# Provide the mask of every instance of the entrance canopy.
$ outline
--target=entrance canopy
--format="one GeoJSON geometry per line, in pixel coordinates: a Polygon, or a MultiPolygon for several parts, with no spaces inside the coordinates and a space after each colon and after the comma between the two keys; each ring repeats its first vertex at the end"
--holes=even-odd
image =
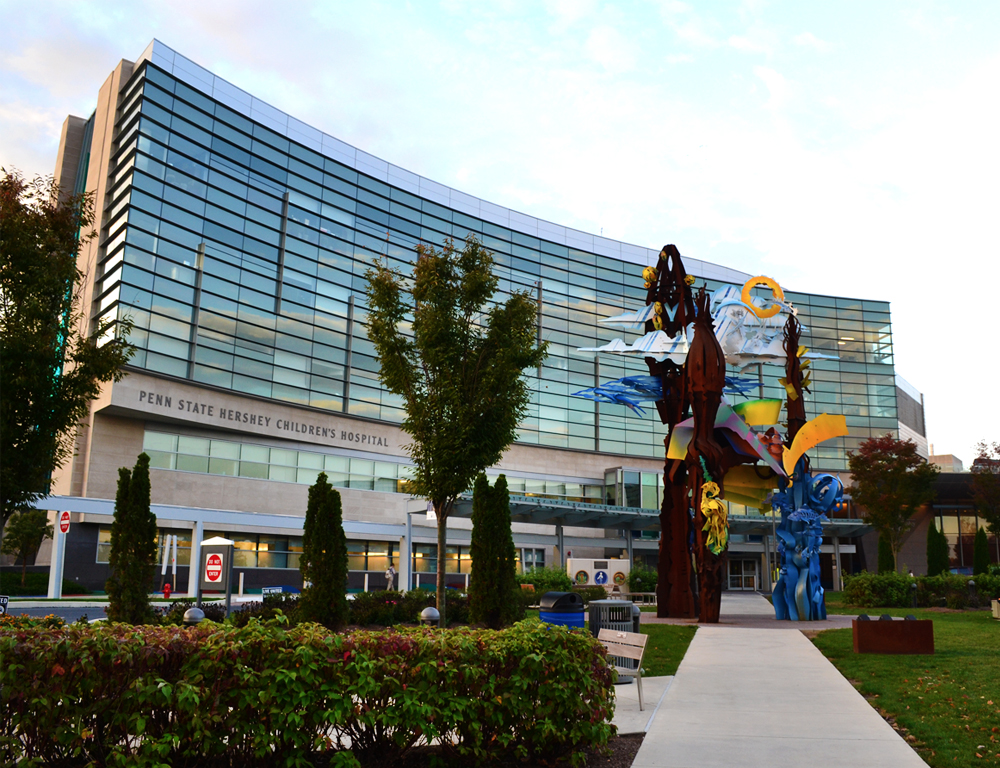
{"type": "MultiPolygon", "coordinates": [[[[516,495],[510,495],[511,521],[516,522],[549,525],[628,530],[660,531],[659,509],[635,508],[516,495]]],[[[761,515],[729,515],[729,533],[739,535],[771,535],[773,517],[761,515]]],[[[823,536],[853,538],[872,530],[871,526],[858,519],[835,518],[823,524],[823,536]]],[[[472,513],[472,494],[464,494],[456,502],[452,515],[470,518],[472,513]]]]}

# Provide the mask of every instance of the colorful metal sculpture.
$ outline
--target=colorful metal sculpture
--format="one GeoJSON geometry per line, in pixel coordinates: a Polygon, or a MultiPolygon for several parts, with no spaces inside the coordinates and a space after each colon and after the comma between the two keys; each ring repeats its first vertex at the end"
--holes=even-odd
{"type": "Polygon", "coordinates": [[[770,500],[781,513],[782,580],[775,590],[775,608],[780,618],[814,618],[825,614],[817,555],[825,513],[841,498],[831,476],[811,477],[806,451],[821,441],[847,432],[844,417],[824,415],[806,423],[802,392],[808,391],[810,359],[835,357],[812,353],[799,345],[801,327],[778,282],[763,276],[750,279],[742,287],[724,286],[710,295],[703,289],[693,295],[694,278],[687,274],[675,245],[663,247],[656,267],[646,267],[642,275],[647,294],[644,308],[604,319],[600,322],[644,333],[631,344],[619,339],[584,351],[644,357],[650,375],[626,377],[573,393],[600,402],[621,404],[644,416],[643,402],[654,402],[661,421],[669,427],[664,470],[665,487],[660,516],[661,529],[657,613],[659,617],[698,617],[701,622],[718,622],[729,535],[726,501],[762,508],[770,500]],[[740,368],[763,360],[784,358],[787,400],[757,400],[731,406],[724,395],[745,395],[759,385],[759,381],[725,375],[727,364],[740,368]],[[786,406],[788,430],[784,440],[775,430],[782,404],[786,406]],[[769,302],[751,294],[756,285],[772,289],[769,302]],[[772,426],[765,434],[757,434],[751,427],[772,426]]]}

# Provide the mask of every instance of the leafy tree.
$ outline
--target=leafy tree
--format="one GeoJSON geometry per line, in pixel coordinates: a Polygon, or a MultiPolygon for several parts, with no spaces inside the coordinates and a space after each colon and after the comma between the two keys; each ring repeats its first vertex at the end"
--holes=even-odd
{"type": "Polygon", "coordinates": [[[974,539],[973,554],[973,575],[988,574],[990,571],[990,557],[987,536],[985,528],[978,528],[974,539]]]}
{"type": "Polygon", "coordinates": [[[54,529],[52,525],[48,523],[46,512],[35,509],[28,509],[10,516],[3,534],[3,540],[0,550],[5,554],[12,555],[22,560],[22,569],[21,586],[25,585],[27,562],[36,555],[43,540],[52,537],[54,529]]]}
{"type": "Polygon", "coordinates": [[[888,434],[882,437],[874,437],[862,442],[857,451],[848,453],[849,467],[854,483],[851,493],[854,500],[862,509],[862,518],[879,532],[880,540],[885,539],[891,551],[894,571],[901,543],[911,524],[911,518],[918,508],[934,497],[933,484],[938,472],[936,467],[927,463],[917,454],[915,444],[908,440],[901,441],[888,434]]]}
{"type": "Polygon", "coordinates": [[[468,591],[470,619],[496,629],[512,624],[523,616],[523,604],[520,598],[520,588],[516,576],[516,554],[511,531],[509,496],[505,475],[500,475],[492,489],[485,475],[480,473],[475,483],[473,498],[471,546],[472,572],[468,591]]]}
{"type": "Polygon", "coordinates": [[[90,308],[81,306],[84,277],[76,264],[80,246],[93,237],[94,208],[92,196],[71,197],[64,203],[57,202],[58,190],[49,178],[26,181],[17,173],[0,169],[0,334],[4,348],[0,360],[0,446],[0,505],[3,524],[11,514],[47,494],[51,474],[72,455],[76,430],[103,383],[122,379],[122,369],[134,350],[124,339],[132,327],[127,319],[118,323],[119,338],[114,338],[109,324],[98,323],[92,332],[79,330],[88,327],[90,308]]]}
{"type": "Polygon", "coordinates": [[[927,576],[934,576],[944,573],[948,573],[950,569],[950,548],[947,538],[943,532],[938,529],[932,519],[928,528],[927,539],[927,576]]]}
{"type": "Polygon", "coordinates": [[[111,574],[105,586],[109,599],[107,614],[109,620],[134,624],[150,623],[154,619],[148,596],[153,588],[157,530],[156,518],[150,508],[149,456],[145,453],[141,453],[132,472],[125,468],[120,468],[115,504],[114,520],[112,524],[109,560],[111,574]]]}
{"type": "Polygon", "coordinates": [[[340,493],[331,486],[325,473],[320,473],[315,484],[310,488],[304,528],[300,570],[304,580],[311,584],[304,590],[298,604],[299,620],[316,622],[334,630],[342,628],[348,621],[348,608],[346,596],[348,574],[347,544],[342,521],[342,506],[340,493]]]}
{"type": "Polygon", "coordinates": [[[1000,443],[988,444],[985,440],[976,445],[977,456],[972,465],[973,501],[978,511],[988,522],[990,532],[1000,536],[1000,443]]]}
{"type": "Polygon", "coordinates": [[[526,413],[529,391],[521,372],[542,364],[547,344],[536,345],[537,304],[527,292],[513,292],[505,302],[493,304],[500,283],[493,271],[492,254],[470,235],[460,251],[447,239],[442,250],[419,244],[412,279],[392,270],[385,260],[368,272],[368,334],[380,358],[380,378],[387,390],[401,397],[406,413],[401,427],[412,438],[406,448],[415,465],[410,491],[431,501],[437,518],[438,534],[437,600],[441,626],[445,626],[445,553],[447,521],[458,496],[470,488],[476,476],[499,461],[505,449],[516,439],[518,425],[526,413]]]}
{"type": "Polygon", "coordinates": [[[891,546],[887,538],[880,533],[878,547],[878,573],[890,573],[895,572],[895,557],[891,546]]]}

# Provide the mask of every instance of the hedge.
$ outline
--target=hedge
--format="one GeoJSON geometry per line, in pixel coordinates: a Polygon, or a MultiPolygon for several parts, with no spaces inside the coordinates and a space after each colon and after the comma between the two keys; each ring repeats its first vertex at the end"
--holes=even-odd
{"type": "Polygon", "coordinates": [[[944,606],[957,609],[989,606],[990,600],[1000,597],[1000,577],[991,575],[980,575],[973,577],[951,574],[932,576],[911,577],[897,573],[876,574],[863,572],[845,577],[844,595],[847,603],[854,606],[871,608],[890,607],[908,608],[912,606],[912,584],[917,584],[917,602],[919,607],[929,607],[944,606]],[[968,584],[971,578],[976,586],[971,596],[968,584]]]}
{"type": "Polygon", "coordinates": [[[582,761],[585,748],[605,745],[613,732],[613,676],[602,647],[585,632],[528,621],[504,630],[433,630],[424,628],[335,634],[314,623],[288,628],[280,617],[270,622],[253,621],[243,629],[206,622],[193,628],[113,624],[10,627],[0,630],[0,683],[3,693],[0,703],[0,763],[21,765],[196,766],[307,766],[320,759],[333,765],[392,766],[415,747],[439,740],[444,758],[479,765],[501,760],[582,761]]]}

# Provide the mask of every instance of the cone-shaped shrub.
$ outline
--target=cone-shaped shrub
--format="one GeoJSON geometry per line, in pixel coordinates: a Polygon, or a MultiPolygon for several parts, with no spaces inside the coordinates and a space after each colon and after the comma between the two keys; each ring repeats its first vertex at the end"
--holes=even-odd
{"type": "Polygon", "coordinates": [[[315,484],[310,488],[303,535],[303,549],[300,561],[300,573],[310,585],[304,590],[298,606],[300,620],[317,622],[331,629],[340,629],[347,623],[348,611],[346,596],[348,569],[346,538],[343,528],[341,498],[339,492],[331,486],[325,473],[320,473],[315,484]]]}
{"type": "Polygon", "coordinates": [[[946,535],[937,528],[933,520],[928,527],[927,540],[927,576],[935,576],[948,572],[950,564],[949,553],[949,546],[946,535]]]}
{"type": "Polygon", "coordinates": [[[153,613],[148,599],[153,585],[153,568],[156,558],[157,519],[150,509],[149,456],[142,452],[132,472],[125,468],[120,468],[110,546],[109,563],[111,573],[105,588],[109,598],[107,613],[108,620],[133,624],[150,623],[153,619],[153,613]]]}
{"type": "Polygon", "coordinates": [[[475,623],[482,623],[494,629],[509,625],[523,617],[523,602],[520,598],[516,572],[515,548],[512,540],[508,490],[505,476],[501,475],[492,488],[484,474],[479,474],[474,487],[472,519],[473,526],[470,551],[472,563],[472,571],[469,587],[469,603],[470,619],[475,623]]]}
{"type": "Polygon", "coordinates": [[[977,531],[974,539],[973,560],[973,575],[988,574],[990,569],[990,560],[987,536],[985,528],[980,527],[977,531]]]}

